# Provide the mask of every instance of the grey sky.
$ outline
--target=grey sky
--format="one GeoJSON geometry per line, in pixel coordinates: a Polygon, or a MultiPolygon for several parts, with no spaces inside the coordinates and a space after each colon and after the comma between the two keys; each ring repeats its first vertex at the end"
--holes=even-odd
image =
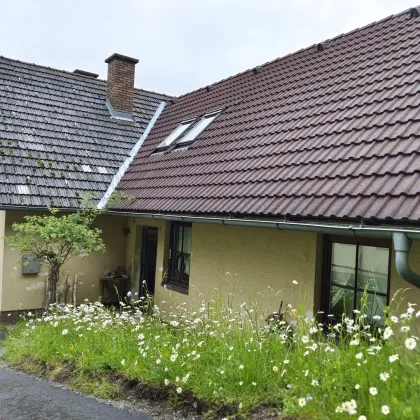
{"type": "Polygon", "coordinates": [[[320,0],[316,1],[302,0],[67,0],[24,0],[14,1],[0,0],[1,19],[0,32],[0,55],[71,71],[77,68],[99,73],[101,78],[106,78],[106,65],[103,60],[116,51],[140,59],[136,69],[136,86],[164,93],[178,95],[206,85],[281,56],[399,12],[416,5],[413,0],[320,0]]]}

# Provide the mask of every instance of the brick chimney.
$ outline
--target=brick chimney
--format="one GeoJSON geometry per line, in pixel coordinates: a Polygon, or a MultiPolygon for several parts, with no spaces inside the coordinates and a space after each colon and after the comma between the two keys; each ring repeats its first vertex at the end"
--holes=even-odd
{"type": "Polygon", "coordinates": [[[135,66],[139,60],[119,54],[115,53],[105,60],[108,65],[107,94],[107,98],[111,104],[115,111],[126,114],[132,114],[134,105],[134,88],[135,66]]]}

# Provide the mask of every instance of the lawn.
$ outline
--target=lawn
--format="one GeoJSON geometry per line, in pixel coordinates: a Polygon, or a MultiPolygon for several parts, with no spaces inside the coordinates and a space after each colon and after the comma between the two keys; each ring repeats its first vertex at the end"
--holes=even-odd
{"type": "Polygon", "coordinates": [[[111,310],[98,303],[86,303],[77,308],[53,305],[48,313],[36,319],[29,313],[11,332],[5,343],[5,357],[15,366],[48,366],[50,371],[60,371],[64,366],[71,371],[72,382],[76,388],[111,397],[119,395],[112,378],[124,378],[159,391],[174,404],[198,402],[216,418],[247,418],[258,406],[277,411],[279,418],[339,419],[351,416],[358,419],[420,419],[420,389],[419,346],[410,326],[419,321],[420,311],[410,304],[400,313],[387,313],[368,322],[368,317],[357,311],[353,319],[343,318],[342,323],[328,327],[311,317],[298,309],[289,307],[285,316],[266,323],[266,314],[260,312],[256,303],[233,307],[221,298],[204,302],[194,309],[181,305],[165,316],[166,322],[155,306],[152,316],[141,312],[142,303],[126,300],[118,310],[111,310]],[[89,377],[103,378],[88,387],[84,379],[89,377]]]}

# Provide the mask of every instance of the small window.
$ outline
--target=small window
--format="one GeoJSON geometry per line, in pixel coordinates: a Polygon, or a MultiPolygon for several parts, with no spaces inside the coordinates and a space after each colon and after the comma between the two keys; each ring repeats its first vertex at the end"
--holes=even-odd
{"type": "Polygon", "coordinates": [[[328,255],[326,291],[325,311],[334,317],[329,321],[340,322],[343,313],[349,318],[353,317],[355,309],[360,309],[363,295],[365,290],[367,294],[365,313],[371,321],[376,314],[383,317],[385,308],[389,303],[389,277],[390,245],[386,242],[378,240],[356,240],[348,238],[333,238],[328,241],[328,255]]]}
{"type": "Polygon", "coordinates": [[[185,144],[193,142],[216,118],[220,113],[222,111],[217,111],[204,115],[178,142],[177,144],[182,147],[186,145],[185,144]]]}
{"type": "Polygon", "coordinates": [[[185,290],[188,290],[190,273],[191,242],[192,240],[192,228],[191,224],[183,223],[172,223],[171,226],[170,245],[169,254],[169,273],[168,284],[169,286],[174,285],[180,287],[185,290]]]}
{"type": "Polygon", "coordinates": [[[173,132],[160,143],[156,149],[157,152],[164,150],[168,148],[187,130],[195,120],[196,119],[192,119],[192,120],[185,121],[180,124],[173,132]]]}

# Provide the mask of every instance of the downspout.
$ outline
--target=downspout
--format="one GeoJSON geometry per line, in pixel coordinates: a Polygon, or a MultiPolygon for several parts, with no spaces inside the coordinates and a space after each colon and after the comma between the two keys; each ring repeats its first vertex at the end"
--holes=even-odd
{"type": "Polygon", "coordinates": [[[394,232],[393,235],[393,240],[395,252],[395,259],[396,269],[400,277],[404,280],[419,288],[420,288],[420,275],[412,271],[409,267],[409,253],[411,248],[412,240],[408,238],[406,234],[402,233],[394,232]]]}

